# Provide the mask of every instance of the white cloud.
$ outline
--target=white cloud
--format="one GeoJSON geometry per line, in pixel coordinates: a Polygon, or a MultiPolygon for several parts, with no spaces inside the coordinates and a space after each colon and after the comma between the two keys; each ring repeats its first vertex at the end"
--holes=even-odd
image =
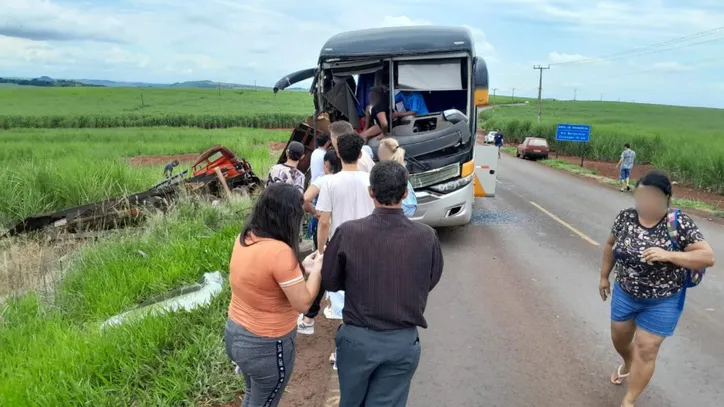
{"type": "Polygon", "coordinates": [[[690,71],[694,69],[693,67],[676,62],[672,61],[667,62],[658,62],[653,64],[652,69],[655,70],[671,72],[683,72],[690,71]]]}
{"type": "Polygon", "coordinates": [[[35,40],[69,41],[76,40],[86,40],[116,42],[125,42],[128,33],[127,28],[116,15],[96,11],[92,8],[78,9],[64,7],[47,0],[0,0],[0,10],[4,10],[0,19],[0,35],[4,35],[35,40]]]}
{"type": "Polygon", "coordinates": [[[555,52],[550,52],[548,55],[548,62],[554,64],[568,63],[573,62],[592,59],[592,58],[579,54],[571,54],[555,52]]]}
{"type": "Polygon", "coordinates": [[[520,16],[530,16],[532,12],[540,19],[564,23],[580,31],[602,33],[607,33],[612,36],[626,36],[634,32],[661,36],[661,29],[672,35],[684,35],[719,27],[724,19],[724,10],[719,2],[703,0],[694,0],[677,5],[659,0],[641,0],[635,1],[613,0],[602,1],[598,0],[487,0],[502,7],[507,5],[506,12],[520,16]]]}

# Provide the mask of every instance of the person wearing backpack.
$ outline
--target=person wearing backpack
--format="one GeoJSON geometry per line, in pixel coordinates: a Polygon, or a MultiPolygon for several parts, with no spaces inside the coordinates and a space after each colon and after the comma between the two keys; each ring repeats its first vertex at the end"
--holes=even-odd
{"type": "Polygon", "coordinates": [[[678,210],[669,207],[672,195],[672,186],[668,177],[660,172],[652,172],[640,179],[634,193],[635,207],[621,211],[615,220],[611,234],[605,246],[601,271],[599,290],[601,298],[605,301],[611,295],[611,330],[613,345],[624,361],[611,376],[611,384],[620,385],[628,377],[628,388],[621,406],[632,407],[653,376],[655,363],[659,349],[665,338],[672,336],[683,310],[687,289],[698,285],[702,280],[706,268],[713,266],[715,261],[713,251],[692,219],[678,210]],[[609,277],[614,268],[617,273],[612,289],[609,277]]]}

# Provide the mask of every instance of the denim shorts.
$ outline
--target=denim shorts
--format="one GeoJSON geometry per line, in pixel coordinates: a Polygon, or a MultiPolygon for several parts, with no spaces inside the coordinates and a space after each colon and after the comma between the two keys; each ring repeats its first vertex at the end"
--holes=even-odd
{"type": "Polygon", "coordinates": [[[620,180],[625,180],[630,178],[631,170],[630,168],[621,168],[620,171],[620,180]]]}
{"type": "Polygon", "coordinates": [[[611,303],[611,320],[617,322],[623,322],[633,320],[638,327],[650,333],[663,337],[668,337],[672,336],[682,313],[682,302],[684,293],[681,291],[669,297],[650,299],[639,298],[625,292],[616,281],[614,284],[611,303]]]}

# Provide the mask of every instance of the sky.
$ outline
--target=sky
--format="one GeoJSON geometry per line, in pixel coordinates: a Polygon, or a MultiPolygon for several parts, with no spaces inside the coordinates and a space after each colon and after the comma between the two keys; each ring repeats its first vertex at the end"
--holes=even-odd
{"type": "Polygon", "coordinates": [[[466,26],[474,35],[477,53],[488,62],[491,93],[506,95],[536,96],[539,76],[533,65],[552,65],[543,72],[543,98],[591,100],[614,100],[724,108],[724,1],[720,0],[434,0],[357,1],[277,0],[0,0],[0,76],[32,77],[45,76],[68,79],[100,79],[168,83],[195,80],[208,80],[270,86],[288,73],[314,66],[324,41],[336,33],[364,28],[426,24],[466,26]],[[666,41],[672,41],[662,46],[622,53],[666,41]],[[676,39],[702,33],[684,42],[676,39]]]}

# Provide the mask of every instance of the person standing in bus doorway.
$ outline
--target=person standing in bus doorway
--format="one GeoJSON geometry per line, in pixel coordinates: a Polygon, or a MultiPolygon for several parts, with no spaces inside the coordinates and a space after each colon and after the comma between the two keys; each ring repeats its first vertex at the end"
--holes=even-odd
{"type": "Polygon", "coordinates": [[[620,168],[620,173],[621,191],[631,191],[630,182],[630,177],[633,167],[636,156],[636,152],[631,149],[630,143],[625,143],[625,149],[622,153],[619,161],[616,166],[616,168],[620,168]]]}
{"type": "Polygon", "coordinates": [[[504,137],[502,133],[501,134],[499,130],[496,130],[495,139],[494,138],[495,145],[498,149],[498,157],[500,160],[501,156],[501,150],[504,143],[504,137]]]}

